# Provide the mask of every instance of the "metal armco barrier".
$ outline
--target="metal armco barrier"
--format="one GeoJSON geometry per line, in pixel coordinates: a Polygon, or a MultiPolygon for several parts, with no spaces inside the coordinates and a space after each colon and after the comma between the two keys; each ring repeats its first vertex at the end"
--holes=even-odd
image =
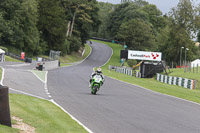
{"type": "Polygon", "coordinates": [[[174,85],[176,85],[181,86],[185,88],[194,89],[196,88],[196,80],[192,80],[180,77],[175,77],[163,75],[157,73],[157,81],[158,81],[169,84],[174,85]]]}
{"type": "Polygon", "coordinates": [[[115,69],[114,70],[119,73],[123,73],[127,75],[132,76],[133,75],[133,71],[132,68],[128,68],[122,67],[110,66],[109,64],[109,70],[115,69]]]}
{"type": "Polygon", "coordinates": [[[9,102],[8,91],[8,87],[4,86],[0,86],[0,124],[8,126],[12,127],[11,126],[11,122],[10,113],[9,102]]]}

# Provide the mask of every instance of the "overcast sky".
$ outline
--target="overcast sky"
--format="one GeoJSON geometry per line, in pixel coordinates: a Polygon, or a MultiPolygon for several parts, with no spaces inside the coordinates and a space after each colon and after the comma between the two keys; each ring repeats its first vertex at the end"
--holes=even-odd
{"type": "MultiPolygon", "coordinates": [[[[155,4],[163,13],[164,14],[169,12],[171,8],[176,7],[177,3],[178,5],[179,0],[145,0],[151,4],[155,4]]],[[[120,0],[98,0],[96,1],[107,2],[115,4],[118,4],[122,1],[120,0]]],[[[196,5],[200,3],[200,0],[193,0],[195,2],[195,6],[196,5]]]]}

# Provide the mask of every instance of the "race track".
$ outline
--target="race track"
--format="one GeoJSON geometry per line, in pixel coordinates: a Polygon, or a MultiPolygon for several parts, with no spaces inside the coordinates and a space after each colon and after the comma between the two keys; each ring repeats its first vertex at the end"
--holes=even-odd
{"type": "Polygon", "coordinates": [[[200,132],[200,105],[189,102],[157,93],[135,86],[107,77],[105,77],[105,83],[97,94],[98,95],[91,95],[88,87],[90,74],[92,73],[94,67],[100,66],[106,63],[112,54],[111,48],[103,44],[94,42],[91,46],[93,50],[90,56],[84,61],[78,65],[61,68],[49,71],[48,74],[48,81],[47,83],[50,94],[56,103],[60,105],[82,123],[95,133],[177,133],[200,132]]]}

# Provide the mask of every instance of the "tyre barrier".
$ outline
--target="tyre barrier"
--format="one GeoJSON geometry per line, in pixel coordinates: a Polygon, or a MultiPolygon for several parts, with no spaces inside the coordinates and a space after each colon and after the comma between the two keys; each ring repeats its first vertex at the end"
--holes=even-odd
{"type": "Polygon", "coordinates": [[[169,84],[173,85],[177,85],[182,87],[191,89],[192,90],[196,88],[196,82],[198,81],[194,80],[193,80],[185,78],[179,77],[175,77],[163,75],[157,73],[157,81],[158,81],[169,84]]]}
{"type": "Polygon", "coordinates": [[[141,73],[137,71],[136,72],[136,78],[141,78],[141,73]]]}
{"type": "Polygon", "coordinates": [[[133,76],[133,72],[132,68],[118,67],[109,65],[109,70],[114,70],[119,73],[123,73],[130,76],[133,76]]]}

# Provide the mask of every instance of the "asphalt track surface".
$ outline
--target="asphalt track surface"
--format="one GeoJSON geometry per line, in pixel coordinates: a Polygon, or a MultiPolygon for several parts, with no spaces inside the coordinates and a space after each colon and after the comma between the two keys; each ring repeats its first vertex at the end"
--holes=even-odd
{"type": "Polygon", "coordinates": [[[100,66],[106,63],[112,53],[112,49],[103,44],[93,42],[91,46],[93,50],[90,56],[83,62],[77,65],[53,70],[49,71],[48,76],[48,88],[51,95],[55,102],[62,106],[66,110],[92,131],[95,133],[187,133],[189,132],[196,133],[200,132],[200,105],[150,91],[143,88],[124,83],[120,81],[107,77],[105,77],[105,84],[101,88],[97,95],[91,95],[88,86],[90,75],[94,67],[100,66]]]}
{"type": "Polygon", "coordinates": [[[35,63],[29,64],[31,63],[20,63],[6,62],[2,62],[4,63],[0,63],[0,64],[4,69],[4,73],[3,85],[7,86],[10,88],[9,92],[12,93],[17,93],[21,94],[21,92],[23,92],[22,94],[29,94],[46,99],[49,99],[47,93],[44,88],[45,88],[45,84],[34,75],[30,70],[33,70],[31,69],[35,68],[35,63]],[[15,90],[12,90],[13,89],[15,90]]]}
{"type": "MultiPolygon", "coordinates": [[[[95,133],[189,133],[200,133],[200,105],[150,91],[143,88],[124,83],[120,81],[107,77],[105,83],[101,88],[97,95],[91,95],[88,86],[90,74],[92,73],[94,67],[104,65],[112,54],[112,49],[103,44],[93,42],[91,46],[93,49],[91,55],[83,62],[77,65],[48,71],[48,88],[51,95],[55,102],[62,106],[67,111],[92,131],[95,133]]],[[[5,70],[5,76],[3,82],[3,84],[8,86],[16,90],[50,100],[45,89],[45,84],[29,71],[35,67],[34,64],[4,62],[0,64],[5,70]]],[[[19,92],[11,90],[9,92],[19,93],[19,92]]]]}

